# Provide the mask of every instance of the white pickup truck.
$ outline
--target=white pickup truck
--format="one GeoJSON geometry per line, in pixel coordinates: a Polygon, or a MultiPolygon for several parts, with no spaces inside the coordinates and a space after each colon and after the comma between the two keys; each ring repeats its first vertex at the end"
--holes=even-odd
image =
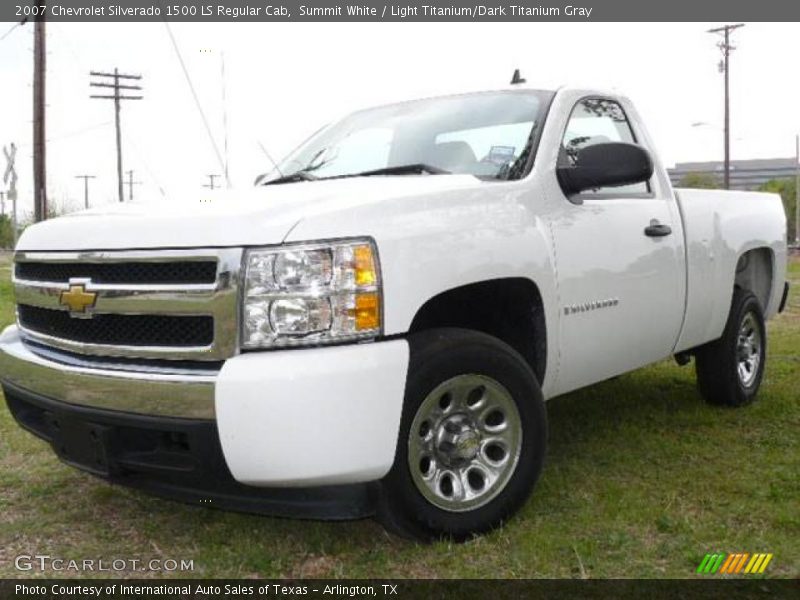
{"type": "Polygon", "coordinates": [[[761,383],[766,357],[765,321],[786,303],[786,220],[779,197],[762,193],[673,190],[632,103],[617,94],[581,89],[542,91],[513,86],[508,89],[411,101],[357,112],[317,132],[251,189],[187,203],[113,205],[41,223],[26,230],[16,249],[13,279],[18,320],[0,336],[0,376],[8,407],[21,426],[48,441],[63,461],[107,479],[201,505],[283,516],[332,519],[377,516],[390,529],[420,538],[464,539],[504,522],[524,503],[541,472],[547,439],[545,400],[675,355],[681,364],[695,357],[700,394],[714,405],[741,406],[753,400],[761,383]]]}

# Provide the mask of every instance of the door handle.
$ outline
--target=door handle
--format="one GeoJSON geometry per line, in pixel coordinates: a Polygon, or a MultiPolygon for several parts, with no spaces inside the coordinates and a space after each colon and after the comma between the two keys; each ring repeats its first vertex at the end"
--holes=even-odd
{"type": "Polygon", "coordinates": [[[670,226],[665,224],[660,223],[655,220],[653,220],[649,226],[644,229],[644,234],[649,237],[663,237],[671,234],[672,230],[670,226]]]}

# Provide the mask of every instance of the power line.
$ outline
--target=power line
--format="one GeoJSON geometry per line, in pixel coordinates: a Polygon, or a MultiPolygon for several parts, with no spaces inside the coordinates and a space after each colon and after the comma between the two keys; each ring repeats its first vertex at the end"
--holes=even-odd
{"type": "Polygon", "coordinates": [[[139,162],[143,164],[146,172],[156,185],[162,197],[166,198],[166,193],[162,184],[151,168],[146,158],[146,155],[142,151],[136,140],[136,136],[129,133],[128,140],[135,152],[139,162]]]}
{"type": "Polygon", "coordinates": [[[27,22],[28,18],[27,17],[23,19],[20,22],[16,23],[0,37],[0,41],[2,41],[6,39],[15,29],[23,25],[27,22]]]}
{"type": "Polygon", "coordinates": [[[194,101],[203,121],[205,128],[219,164],[223,171],[226,172],[226,166],[215,140],[208,121],[202,107],[188,71],[168,21],[164,21],[165,25],[175,52],[193,97],[194,101]]]}
{"type": "Polygon", "coordinates": [[[46,141],[49,143],[59,141],[84,134],[84,133],[110,125],[113,121],[105,121],[105,122],[93,124],[77,130],[73,130],[69,132],[52,137],[48,137],[46,141]]]}
{"type": "Polygon", "coordinates": [[[260,140],[257,140],[257,143],[261,150],[272,164],[275,169],[282,178],[283,174],[278,164],[272,157],[260,140]]]}
{"type": "Polygon", "coordinates": [[[157,187],[162,197],[166,198],[166,193],[162,184],[151,168],[145,156],[136,140],[136,136],[129,133],[128,138],[127,138],[135,152],[139,162],[143,164],[145,170],[157,187]]]}
{"type": "MultiPolygon", "coordinates": [[[[58,135],[46,138],[46,142],[49,144],[62,141],[69,138],[81,135],[90,131],[113,124],[111,120],[105,122],[99,123],[58,135]]],[[[24,143],[17,146],[19,149],[29,148],[33,145],[30,143],[24,143]]]]}

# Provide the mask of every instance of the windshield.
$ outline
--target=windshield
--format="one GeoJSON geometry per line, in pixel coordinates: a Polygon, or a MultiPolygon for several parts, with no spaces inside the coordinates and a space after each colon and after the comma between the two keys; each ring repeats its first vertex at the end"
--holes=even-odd
{"type": "Polygon", "coordinates": [[[452,173],[469,174],[488,179],[515,179],[523,175],[552,93],[526,90],[500,92],[488,92],[413,101],[359,111],[318,132],[280,163],[261,183],[381,174],[421,174],[452,173]]]}

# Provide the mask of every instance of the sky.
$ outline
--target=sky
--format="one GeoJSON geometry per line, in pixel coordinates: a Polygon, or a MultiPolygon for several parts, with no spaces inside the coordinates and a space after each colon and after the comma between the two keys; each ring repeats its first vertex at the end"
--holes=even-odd
{"type": "MultiPolygon", "coordinates": [[[[723,86],[717,37],[705,31],[719,23],[645,24],[563,23],[293,23],[169,24],[219,152],[227,157],[232,188],[246,187],[271,166],[260,145],[277,161],[321,126],[353,110],[401,100],[464,91],[505,87],[516,67],[534,88],[551,89],[564,84],[611,89],[629,96],[637,106],[665,163],[722,159],[723,86]]],[[[117,202],[117,189],[113,101],[89,99],[89,70],[141,73],[144,99],[122,104],[123,169],[134,171],[136,201],[169,202],[184,194],[201,194],[208,174],[223,172],[165,24],[47,23],[47,184],[49,200],[67,211],[83,206],[83,181],[74,176],[91,173],[90,205],[117,202]]],[[[800,131],[800,78],[795,77],[800,49],[800,24],[751,23],[735,32],[731,68],[732,159],[793,157],[796,133],[800,131]]],[[[17,28],[0,42],[0,145],[16,142],[20,220],[32,211],[32,25],[17,28]]],[[[0,37],[13,25],[0,22],[0,37]]]]}

